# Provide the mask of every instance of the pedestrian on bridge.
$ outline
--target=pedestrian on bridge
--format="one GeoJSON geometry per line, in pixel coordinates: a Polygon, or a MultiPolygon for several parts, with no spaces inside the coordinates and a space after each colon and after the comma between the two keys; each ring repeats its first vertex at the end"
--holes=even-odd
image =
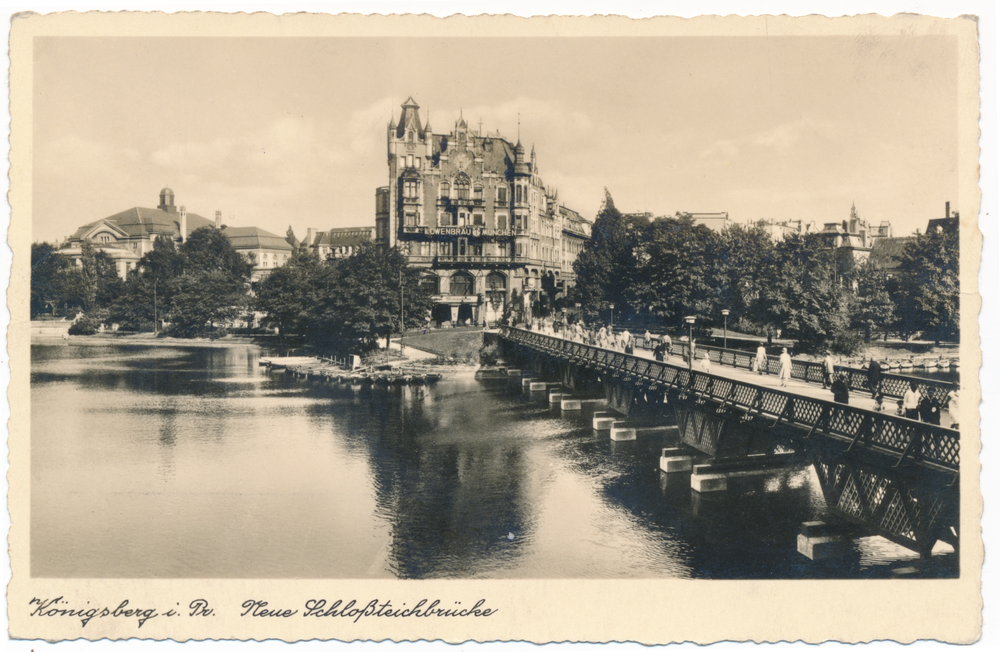
{"type": "Polygon", "coordinates": [[[834,370],[834,362],[831,351],[827,349],[823,364],[822,370],[823,378],[823,388],[825,389],[832,386],[834,370]]]}
{"type": "Polygon", "coordinates": [[[759,376],[768,372],[767,365],[768,365],[766,349],[762,341],[757,348],[754,364],[759,376]]]}
{"type": "Polygon", "coordinates": [[[917,383],[911,380],[910,387],[904,394],[902,401],[902,406],[905,417],[910,419],[919,420],[919,411],[918,411],[921,395],[917,388],[917,383]]]}
{"type": "Polygon", "coordinates": [[[661,342],[664,347],[664,357],[669,356],[671,352],[672,340],[668,334],[664,333],[661,338],[661,342]]]}
{"type": "Polygon", "coordinates": [[[791,375],[791,357],[786,348],[782,348],[782,352],[779,358],[779,379],[782,387],[787,387],[787,383],[791,375]]]}
{"type": "Polygon", "coordinates": [[[833,398],[836,403],[849,404],[849,388],[846,375],[843,373],[838,373],[831,384],[831,389],[833,393],[833,398]]]}
{"type": "Polygon", "coordinates": [[[951,428],[958,430],[959,428],[959,416],[958,412],[959,408],[958,402],[959,398],[959,394],[957,389],[952,389],[947,396],[947,407],[949,415],[952,420],[951,428]]]}
{"type": "Polygon", "coordinates": [[[882,369],[880,364],[872,357],[867,370],[867,378],[869,389],[871,390],[873,398],[879,395],[882,381],[882,369]]]}

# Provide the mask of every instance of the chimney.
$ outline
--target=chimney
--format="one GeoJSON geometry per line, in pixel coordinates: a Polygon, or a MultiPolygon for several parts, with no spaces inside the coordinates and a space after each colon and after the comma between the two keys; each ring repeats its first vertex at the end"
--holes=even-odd
{"type": "Polygon", "coordinates": [[[180,238],[181,242],[185,242],[187,238],[187,214],[185,206],[181,206],[180,209],[180,224],[179,222],[180,238]]]}
{"type": "Polygon", "coordinates": [[[215,229],[221,229],[222,223],[222,212],[218,210],[215,213],[215,229]]]}
{"type": "Polygon", "coordinates": [[[947,218],[951,216],[950,209],[950,201],[946,202],[945,217],[947,218]]]}
{"type": "Polygon", "coordinates": [[[309,227],[311,228],[307,228],[307,234],[303,244],[307,246],[311,246],[314,244],[315,228],[309,227]]]}

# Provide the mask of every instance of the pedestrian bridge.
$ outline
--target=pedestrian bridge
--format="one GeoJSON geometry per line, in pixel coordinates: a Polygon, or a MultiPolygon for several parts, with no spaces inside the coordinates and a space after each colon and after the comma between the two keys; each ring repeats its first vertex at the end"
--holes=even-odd
{"type": "MultiPolygon", "coordinates": [[[[674,403],[712,407],[714,413],[738,417],[744,421],[765,421],[769,427],[798,440],[821,439],[842,444],[845,451],[864,451],[872,455],[879,466],[916,468],[957,477],[960,464],[960,433],[956,430],[913,420],[859,406],[836,403],[822,396],[830,393],[808,383],[821,383],[822,373],[819,364],[793,360],[792,378],[804,382],[783,388],[771,385],[773,379],[735,370],[749,367],[753,353],[701,347],[718,366],[710,372],[692,370],[669,360],[662,362],[536,332],[507,327],[499,335],[516,356],[529,357],[538,371],[557,371],[564,387],[601,387],[611,407],[627,417],[636,405],[674,403]]],[[[881,391],[888,397],[902,396],[911,378],[884,374],[881,391]]],[[[705,432],[714,430],[704,418],[694,433],[688,428],[685,440],[696,448],[705,449],[705,432]]],[[[931,396],[943,398],[954,384],[930,380],[919,381],[931,396]]],[[[867,379],[860,370],[847,370],[850,387],[857,390],[867,389],[867,379]]],[[[680,353],[685,344],[674,344],[671,352],[680,353]]]]}

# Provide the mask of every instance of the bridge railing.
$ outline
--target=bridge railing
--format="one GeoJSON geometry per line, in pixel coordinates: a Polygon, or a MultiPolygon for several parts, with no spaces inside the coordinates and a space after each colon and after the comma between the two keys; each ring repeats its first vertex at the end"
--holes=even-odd
{"type": "Polygon", "coordinates": [[[850,443],[850,448],[857,446],[897,458],[897,465],[905,460],[931,469],[958,472],[960,459],[960,436],[958,431],[895,416],[810,397],[698,371],[667,362],[659,362],[540,333],[509,328],[503,328],[503,336],[511,341],[597,371],[601,374],[627,382],[632,381],[651,387],[678,391],[756,416],[773,419],[773,425],[785,424],[807,433],[805,437],[820,435],[850,443]]]}
{"type": "MultiPolygon", "coordinates": [[[[948,392],[959,388],[958,383],[883,372],[876,392],[888,398],[901,399],[910,387],[911,382],[915,382],[918,389],[941,405],[946,405],[948,392]]],[[[696,344],[696,352],[707,352],[711,361],[715,364],[750,370],[756,357],[754,352],[701,345],[696,344]]],[[[791,378],[806,382],[823,384],[823,363],[792,359],[791,378]]],[[[872,391],[868,379],[867,370],[837,365],[836,370],[845,374],[849,389],[864,392],[872,391]]],[[[768,355],[764,372],[777,375],[780,369],[778,356],[768,355]]],[[[671,342],[670,355],[685,356],[687,348],[687,342],[671,342]]],[[[648,341],[642,336],[636,336],[635,341],[638,348],[652,350],[656,345],[657,340],[652,338],[648,341]]]]}

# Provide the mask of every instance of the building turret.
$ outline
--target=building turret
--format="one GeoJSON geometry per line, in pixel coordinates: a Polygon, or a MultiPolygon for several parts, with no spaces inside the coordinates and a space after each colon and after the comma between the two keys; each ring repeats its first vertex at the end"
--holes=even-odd
{"type": "Polygon", "coordinates": [[[525,160],[525,150],[519,139],[515,147],[514,175],[530,175],[530,171],[527,163],[525,160]]]}
{"type": "Polygon", "coordinates": [[[176,208],[174,205],[174,192],[169,187],[165,187],[160,192],[160,202],[158,208],[169,213],[176,213],[176,208]]]}
{"type": "Polygon", "coordinates": [[[425,131],[421,125],[419,118],[419,105],[410,97],[401,106],[403,110],[398,124],[396,128],[396,138],[404,139],[408,142],[414,142],[418,139],[423,139],[425,131]]]}
{"type": "Polygon", "coordinates": [[[425,155],[429,162],[433,154],[433,132],[429,118],[429,110],[426,115],[426,124],[424,125],[425,141],[426,150],[425,155]]]}

